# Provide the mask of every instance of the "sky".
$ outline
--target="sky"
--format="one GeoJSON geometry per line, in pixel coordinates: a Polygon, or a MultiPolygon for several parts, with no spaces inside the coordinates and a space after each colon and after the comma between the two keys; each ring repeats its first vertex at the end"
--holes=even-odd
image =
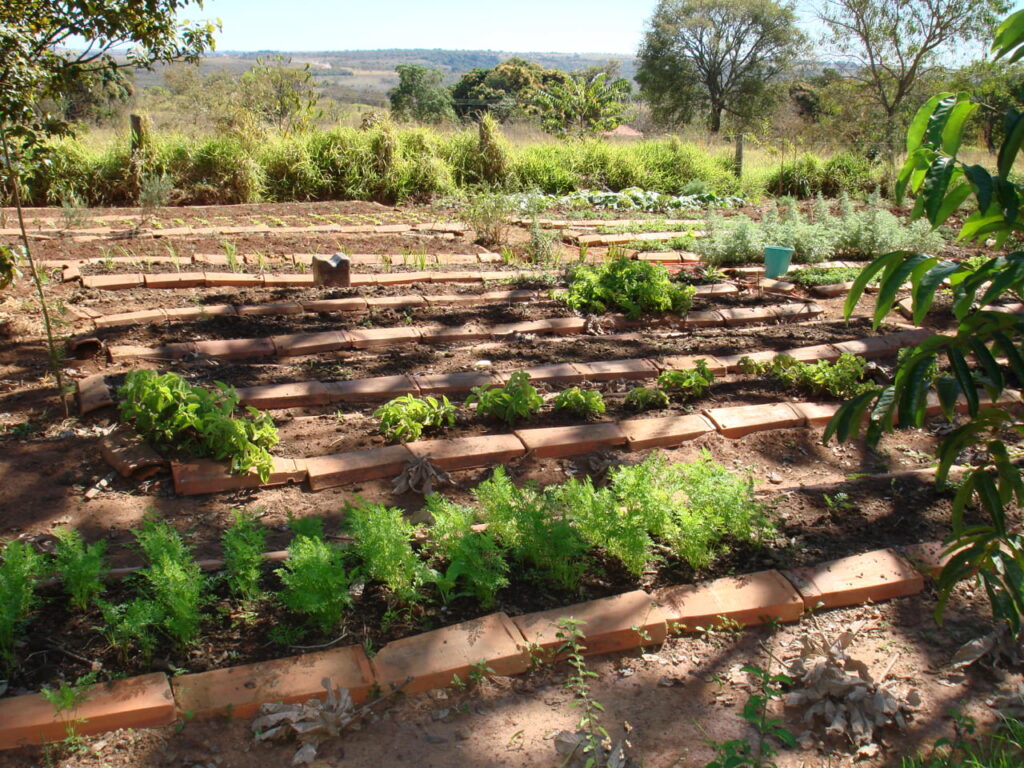
{"type": "Polygon", "coordinates": [[[187,19],[221,18],[224,31],[217,37],[217,50],[266,50],[299,51],[399,48],[427,48],[537,52],[590,52],[635,54],[646,23],[656,6],[656,0],[419,0],[284,0],[207,0],[201,12],[193,7],[180,16],[187,19]]]}

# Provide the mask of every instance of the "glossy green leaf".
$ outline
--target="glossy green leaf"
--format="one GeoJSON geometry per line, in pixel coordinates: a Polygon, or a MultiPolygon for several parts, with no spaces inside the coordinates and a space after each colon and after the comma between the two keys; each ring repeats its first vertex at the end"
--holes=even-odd
{"type": "Polygon", "coordinates": [[[955,262],[944,261],[928,269],[915,283],[912,290],[913,310],[913,323],[920,325],[934,301],[938,289],[946,278],[962,269],[961,265],[955,262]]]}

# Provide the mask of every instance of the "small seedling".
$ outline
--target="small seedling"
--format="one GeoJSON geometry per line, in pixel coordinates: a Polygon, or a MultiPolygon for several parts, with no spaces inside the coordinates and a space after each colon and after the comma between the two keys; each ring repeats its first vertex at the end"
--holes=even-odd
{"type": "Polygon", "coordinates": [[[555,397],[553,405],[556,410],[566,411],[580,418],[595,418],[605,413],[606,407],[601,393],[593,390],[583,390],[578,387],[573,387],[560,393],[555,397]]]}
{"type": "Polygon", "coordinates": [[[624,407],[630,410],[639,411],[655,410],[669,407],[669,397],[665,392],[659,389],[651,389],[643,387],[638,387],[631,390],[626,396],[624,402],[624,407]]]}

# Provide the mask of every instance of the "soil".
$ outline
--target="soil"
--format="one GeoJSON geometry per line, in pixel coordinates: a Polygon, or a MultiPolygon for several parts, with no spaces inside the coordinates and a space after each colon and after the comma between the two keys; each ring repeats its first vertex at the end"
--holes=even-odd
{"type": "MultiPolygon", "coordinates": [[[[269,530],[268,549],[287,546],[289,517],[321,516],[332,534],[344,523],[344,507],[358,498],[400,507],[416,522],[426,521],[420,496],[393,494],[390,481],[374,481],[313,493],[295,486],[194,497],[176,497],[167,471],[138,480],[116,476],[94,500],[84,493],[111,472],[98,451],[99,436],[118,418],[113,408],[66,420],[46,368],[46,349],[29,284],[23,281],[5,296],[0,316],[9,320],[0,352],[0,541],[23,537],[46,549],[56,525],[71,525],[89,540],[106,539],[112,565],[138,565],[131,530],[152,510],[176,525],[200,559],[221,556],[219,540],[235,508],[259,509],[269,530]]],[[[949,531],[950,496],[919,480],[850,479],[851,475],[920,468],[931,463],[941,418],[923,428],[896,432],[871,451],[858,443],[822,445],[819,430],[790,429],[729,440],[712,434],[665,453],[672,461],[688,461],[707,450],[717,462],[757,479],[776,533],[760,548],[736,541],[712,567],[696,572],[671,555],[653,572],[636,580],[612,562],[595,558],[580,591],[569,595],[519,573],[494,608],[514,615],[634,589],[770,568],[809,564],[871,549],[943,538],[949,531]],[[833,490],[772,490],[802,484],[834,484],[833,490]]],[[[548,363],[682,355],[724,355],[850,340],[874,333],[866,319],[842,320],[842,298],[818,301],[825,314],[814,322],[746,328],[687,329],[647,328],[631,333],[398,348],[246,362],[187,360],[165,364],[198,384],[224,380],[234,386],[463,370],[509,370],[548,363]]],[[[411,764],[553,765],[552,729],[570,727],[576,716],[561,685],[566,671],[556,667],[523,679],[488,681],[475,691],[418,696],[395,702],[374,722],[327,748],[325,765],[411,764]]],[[[607,722],[620,732],[625,719],[635,728],[629,738],[647,765],[703,765],[710,757],[704,738],[734,738],[743,732],[736,714],[747,694],[733,679],[733,667],[763,657],[762,643],[791,646],[805,626],[726,637],[676,638],[656,653],[597,658],[595,693],[609,708],[607,722]]],[[[162,646],[151,661],[120,658],[96,630],[97,614],[71,615],[55,588],[47,588],[7,694],[16,694],[88,671],[78,656],[103,663],[104,674],[132,674],[148,670],[196,671],[293,654],[303,648],[271,640],[271,629],[295,623],[269,600],[243,614],[218,585],[201,643],[186,653],[162,646]]],[[[981,697],[999,682],[978,672],[948,685],[936,671],[983,622],[983,603],[963,589],[953,620],[939,633],[930,617],[933,595],[823,615],[814,621],[834,629],[865,617],[864,652],[880,664],[898,648],[894,678],[922,685],[925,704],[911,738],[891,737],[901,752],[947,734],[946,703],[957,700],[982,717],[981,697]]],[[[572,314],[556,301],[540,300],[524,305],[383,311],[355,317],[338,314],[211,318],[195,322],[92,330],[68,312],[62,336],[95,336],[107,344],[155,345],[197,339],[256,337],[315,330],[421,324],[504,323],[572,314]]],[[[244,721],[89,738],[84,754],[56,757],[59,765],[157,766],[211,761],[221,767],[251,764],[252,746],[244,721]]],[[[272,234],[212,239],[173,238],[131,241],[134,254],[166,255],[168,243],[181,254],[221,252],[222,239],[236,244],[238,253],[295,253],[344,248],[350,252],[401,253],[405,248],[436,253],[479,253],[471,237],[379,236],[302,236],[272,234]]],[[[165,226],[286,222],[384,223],[448,219],[436,210],[357,203],[321,203],[169,209],[154,214],[165,226]]],[[[222,289],[95,291],[70,283],[49,282],[50,301],[110,313],[214,303],[253,304],[355,293],[312,289],[222,289]]],[[[382,444],[369,407],[275,410],[282,442],[274,452],[295,458],[382,444]]],[[[346,618],[344,640],[378,648],[388,640],[482,614],[475,602],[460,599],[443,609],[430,600],[397,614],[376,585],[368,584],[346,618]]],[[[688,412],[710,407],[803,399],[769,380],[736,375],[716,382],[704,397],[650,415],[688,412]]],[[[640,460],[643,454],[609,454],[556,460],[526,457],[506,467],[516,481],[547,485],[592,472],[595,459],[640,460]]],[[[110,363],[84,349],[62,365],[69,381],[102,372],[116,386],[128,371],[151,363],[110,363]]],[[[126,241],[73,242],[66,237],[34,244],[36,258],[75,259],[99,256],[126,241]]],[[[694,309],[780,303],[793,298],[748,293],[697,300],[694,309]]],[[[362,295],[481,292],[480,286],[426,284],[361,290],[362,295]]],[[[462,503],[491,469],[453,472],[454,486],[442,491],[462,503]]],[[[632,382],[602,384],[610,420],[624,415],[622,399],[632,382]]],[[[462,415],[451,436],[505,432],[508,428],[462,415]]],[[[814,748],[778,759],[783,766],[821,765],[822,754],[814,748]]],[[[38,749],[0,755],[0,766],[37,765],[38,749]]],[[[137,211],[88,211],[88,222],[131,219],[137,211]]],[[[927,320],[930,327],[947,329],[952,318],[941,300],[927,320]]],[[[531,426],[577,423],[546,408],[531,426]]],[[[551,287],[521,278],[524,268],[493,267],[524,287],[551,287]]],[[[287,749],[258,749],[270,764],[286,764],[287,749]]],[[[849,745],[831,745],[835,766],[851,760],[849,745]]],[[[292,644],[317,645],[337,638],[310,634],[292,644]]],[[[128,583],[110,586],[114,601],[131,592],[128,583]]],[[[42,229],[55,212],[32,211],[42,229]]],[[[130,268],[166,272],[166,264],[130,268]]],[[[870,296],[856,310],[871,312],[870,296]]]]}

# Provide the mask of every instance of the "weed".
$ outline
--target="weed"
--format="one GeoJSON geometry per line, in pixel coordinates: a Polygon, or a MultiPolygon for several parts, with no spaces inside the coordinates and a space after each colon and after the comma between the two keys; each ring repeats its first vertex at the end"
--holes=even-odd
{"type": "Polygon", "coordinates": [[[87,546],[78,531],[64,527],[59,527],[53,531],[57,542],[54,557],[55,570],[62,577],[64,588],[70,597],[72,605],[79,611],[85,611],[94,597],[100,594],[104,589],[102,578],[106,571],[104,556],[107,542],[102,540],[87,546]]]}
{"type": "Polygon", "coordinates": [[[247,406],[248,418],[231,418],[239,400],[237,392],[225,384],[216,381],[216,392],[192,386],[179,375],[172,373],[161,375],[149,370],[136,370],[128,373],[124,384],[118,390],[121,418],[133,422],[137,432],[144,438],[158,445],[174,448],[195,456],[209,456],[216,459],[230,459],[233,472],[242,472],[255,467],[262,481],[268,480],[273,464],[268,449],[278,442],[277,431],[269,414],[247,406]]]}
{"type": "Polygon", "coordinates": [[[228,269],[232,272],[238,273],[242,271],[242,266],[239,260],[237,250],[237,246],[233,241],[225,240],[221,240],[221,247],[226,256],[228,269]]]}
{"type": "Polygon", "coordinates": [[[510,425],[521,419],[528,418],[539,411],[544,402],[535,388],[529,383],[530,375],[522,370],[512,374],[506,384],[501,387],[491,385],[474,387],[466,401],[467,405],[476,405],[477,416],[484,418],[495,418],[510,425]]]}
{"type": "Polygon", "coordinates": [[[604,765],[604,745],[610,742],[610,737],[606,729],[599,722],[604,709],[603,705],[592,697],[590,681],[597,677],[596,673],[587,668],[584,653],[586,649],[583,633],[580,628],[584,621],[568,618],[561,618],[556,636],[562,643],[558,653],[565,653],[571,671],[563,687],[575,696],[571,705],[581,710],[576,732],[581,737],[574,752],[565,760],[566,765],[578,750],[588,766],[604,765]]]}
{"type": "Polygon", "coordinates": [[[664,371],[658,375],[657,384],[660,389],[684,398],[694,398],[702,396],[714,382],[714,376],[709,369],[704,359],[697,359],[693,369],[664,371]]]}
{"type": "Polygon", "coordinates": [[[554,398],[553,405],[556,410],[566,411],[578,417],[590,419],[595,418],[605,413],[606,408],[602,394],[598,391],[584,390],[578,387],[572,387],[561,392],[554,398]]]}
{"type": "Polygon", "coordinates": [[[614,308],[624,311],[630,319],[635,319],[648,312],[672,312],[683,314],[688,311],[695,291],[694,287],[673,283],[666,268],[662,265],[650,262],[631,260],[621,255],[610,254],[609,261],[597,265],[579,264],[570,269],[568,290],[564,296],[566,304],[577,311],[601,314],[614,308]]]}
{"type": "Polygon", "coordinates": [[[265,529],[258,523],[258,514],[232,509],[233,523],[224,533],[222,537],[227,584],[233,594],[244,600],[257,600],[261,595],[260,586],[266,535],[265,529]]]}
{"type": "Polygon", "coordinates": [[[41,556],[27,543],[15,540],[7,544],[3,551],[3,562],[0,566],[0,657],[8,669],[14,665],[20,632],[29,618],[36,603],[35,586],[43,567],[41,556]]]}
{"type": "Polygon", "coordinates": [[[349,588],[351,574],[345,570],[343,553],[336,545],[326,542],[321,537],[299,535],[289,545],[289,557],[282,567],[275,571],[284,587],[279,596],[282,603],[289,609],[306,617],[312,624],[325,633],[331,632],[339,625],[343,612],[351,603],[349,588]]]}
{"type": "Polygon", "coordinates": [[[375,411],[373,415],[379,420],[379,430],[388,441],[409,442],[418,440],[426,429],[454,426],[456,409],[444,395],[440,400],[430,396],[419,398],[412,395],[404,395],[390,401],[375,411]]]}
{"type": "Polygon", "coordinates": [[[669,407],[669,396],[663,391],[659,389],[653,389],[642,387],[636,387],[629,391],[624,400],[624,407],[630,410],[639,411],[655,410],[669,407]]]}
{"type": "Polygon", "coordinates": [[[354,539],[353,549],[362,562],[362,569],[367,577],[385,585],[400,602],[413,602],[423,598],[420,589],[431,575],[412,549],[411,541],[416,528],[404,519],[402,511],[397,508],[363,503],[346,509],[348,527],[354,539]]]}

